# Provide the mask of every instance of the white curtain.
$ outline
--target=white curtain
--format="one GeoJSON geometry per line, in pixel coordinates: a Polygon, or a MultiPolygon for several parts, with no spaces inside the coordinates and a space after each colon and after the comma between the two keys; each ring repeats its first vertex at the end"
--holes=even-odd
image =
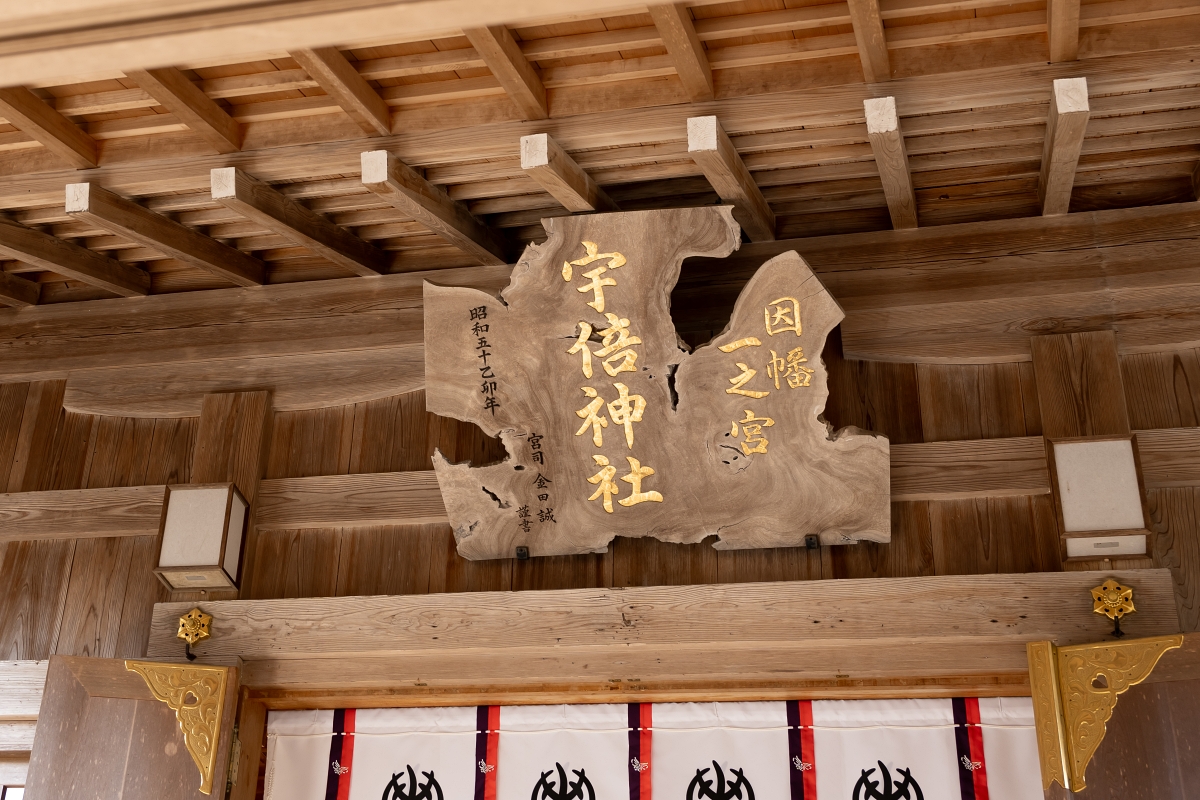
{"type": "Polygon", "coordinates": [[[1042,800],[1031,701],[1027,698],[958,698],[953,699],[471,707],[418,709],[377,709],[270,712],[268,723],[266,800],[909,800],[1042,800]]]}

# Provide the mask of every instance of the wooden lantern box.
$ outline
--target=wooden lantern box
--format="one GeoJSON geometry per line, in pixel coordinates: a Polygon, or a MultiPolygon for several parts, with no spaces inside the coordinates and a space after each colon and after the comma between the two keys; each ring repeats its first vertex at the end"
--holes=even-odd
{"type": "Polygon", "coordinates": [[[232,483],[169,486],[163,525],[160,552],[156,574],[170,589],[192,589],[237,588],[241,551],[249,505],[232,483]]]}

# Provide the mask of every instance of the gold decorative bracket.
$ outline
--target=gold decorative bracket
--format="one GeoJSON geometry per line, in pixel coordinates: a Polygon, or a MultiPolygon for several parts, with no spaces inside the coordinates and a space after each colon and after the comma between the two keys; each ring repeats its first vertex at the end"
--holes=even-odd
{"type": "Polygon", "coordinates": [[[1119,695],[1148,677],[1164,653],[1183,644],[1182,634],[1115,642],[1057,647],[1048,641],[1028,642],[1027,649],[1038,745],[1044,790],[1055,781],[1074,793],[1086,788],[1085,771],[1104,736],[1119,695]]]}
{"type": "Polygon", "coordinates": [[[199,769],[201,777],[200,791],[205,794],[211,794],[225,704],[225,697],[231,668],[226,667],[185,665],[125,660],[126,670],[139,673],[156,699],[167,704],[175,713],[188,751],[199,769]]]}

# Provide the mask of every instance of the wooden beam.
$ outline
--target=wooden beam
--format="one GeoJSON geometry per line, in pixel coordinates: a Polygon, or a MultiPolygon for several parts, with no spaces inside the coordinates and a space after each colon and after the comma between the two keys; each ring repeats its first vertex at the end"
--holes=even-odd
{"type": "MultiPolygon", "coordinates": [[[[1178,632],[1171,572],[1148,569],[1099,573],[1080,572],[902,578],[874,581],[867,592],[862,581],[832,580],[722,585],[545,591],[532,608],[521,592],[209,602],[205,610],[224,622],[196,650],[209,662],[245,659],[242,682],[270,706],[279,707],[287,690],[305,688],[305,700],[340,693],[343,699],[376,695],[373,705],[442,705],[453,691],[460,702],[475,703],[486,694],[494,702],[546,702],[615,701],[636,693],[645,701],[675,699],[782,699],[804,689],[825,697],[845,695],[851,685],[860,696],[949,696],[966,685],[990,695],[1027,695],[1025,642],[1049,638],[1064,644],[1097,641],[1111,631],[1111,622],[1093,613],[1089,589],[1109,576],[1132,588],[1139,599],[1138,636],[1178,632]],[[292,621],[287,638],[272,635],[284,619],[292,621]],[[396,625],[397,620],[425,620],[421,625],[396,625]]],[[[175,634],[189,603],[156,604],[147,657],[177,661],[183,658],[175,634]]]]}
{"type": "Polygon", "coordinates": [[[770,241],[775,239],[775,216],[730,139],[715,116],[690,117],[687,122],[689,154],[700,168],[719,196],[726,202],[734,205],[734,216],[753,242],[770,241]]]}
{"type": "Polygon", "coordinates": [[[91,183],[79,183],[66,186],[66,213],[73,217],[87,220],[115,234],[126,237],[242,286],[262,285],[265,281],[265,267],[260,261],[233,248],[91,183]]]}
{"type": "Polygon", "coordinates": [[[600,211],[618,211],[618,206],[549,134],[542,133],[521,137],[521,168],[566,208],[573,212],[600,211]]]}
{"type": "Polygon", "coordinates": [[[0,114],[17,128],[78,169],[94,168],[98,163],[97,146],[94,139],[68,119],[25,87],[0,88],[0,114]]]}
{"type": "Polygon", "coordinates": [[[222,154],[237,152],[241,146],[241,132],[237,122],[178,69],[173,66],[150,70],[130,70],[125,74],[155,100],[222,154]]]}
{"type": "Polygon", "coordinates": [[[1050,57],[1051,62],[1067,62],[1077,60],[1079,47],[1080,15],[1080,0],[1047,0],[1047,22],[1050,57]]]}
{"type": "Polygon", "coordinates": [[[463,32],[526,119],[545,119],[549,116],[546,91],[536,70],[523,53],[508,29],[501,25],[482,28],[468,28],[463,32]]]}
{"type": "Polygon", "coordinates": [[[893,501],[926,500],[943,500],[1048,494],[1050,487],[1044,441],[1042,437],[1014,438],[908,444],[892,444],[891,449],[891,496],[893,501]]]}
{"type": "Polygon", "coordinates": [[[69,539],[88,537],[153,536],[158,535],[165,498],[165,486],[158,486],[27,492],[0,494],[0,542],[23,540],[69,539]]]}
{"type": "Polygon", "coordinates": [[[302,411],[369,402],[424,388],[424,348],[419,342],[388,347],[256,357],[241,357],[175,362],[170,361],[104,369],[71,370],[63,400],[64,408],[75,413],[152,419],[200,416],[205,394],[271,386],[275,411],[302,411]]]}
{"type": "Polygon", "coordinates": [[[143,296],[149,293],[151,282],[148,273],[132,265],[121,262],[81,246],[5,219],[0,219],[0,253],[41,268],[112,292],[125,297],[143,296]]]}
{"type": "Polygon", "coordinates": [[[15,307],[23,307],[36,305],[40,297],[40,286],[33,281],[11,274],[0,269],[0,303],[15,307]]]}
{"type": "Polygon", "coordinates": [[[1088,89],[1085,78],[1054,80],[1038,185],[1039,198],[1044,216],[1064,214],[1068,213],[1076,171],[1089,117],[1088,89]]]}
{"type": "Polygon", "coordinates": [[[323,47],[322,48],[293,50],[289,54],[321,88],[371,136],[383,136],[391,133],[391,113],[389,107],[379,94],[336,47],[323,47]]]}
{"type": "Polygon", "coordinates": [[[880,175],[893,227],[897,230],[919,227],[915,194],[908,163],[903,134],[900,129],[899,120],[894,97],[866,99],[864,103],[868,134],[880,175]]]}
{"type": "Polygon", "coordinates": [[[265,480],[261,482],[257,523],[259,529],[292,529],[407,524],[446,523],[448,519],[435,474],[431,471],[420,471],[265,480]]]}
{"type": "Polygon", "coordinates": [[[370,190],[407,215],[486,265],[499,265],[507,263],[506,248],[499,236],[474,217],[466,208],[387,151],[379,150],[361,153],[361,171],[363,184],[370,190]]]}
{"type": "Polygon", "coordinates": [[[714,99],[712,70],[702,43],[697,35],[690,11],[686,5],[681,4],[651,5],[648,10],[681,81],[691,100],[695,102],[714,99]]]}
{"type": "MultiPolygon", "coordinates": [[[[1030,331],[1101,325],[1116,330],[1121,354],[1200,347],[1200,268],[1193,266],[1200,232],[1200,205],[1190,202],[1173,205],[1077,213],[1056,217],[1033,217],[745,244],[727,259],[691,259],[676,293],[677,324],[701,324],[705,330],[719,329],[728,321],[717,314],[717,295],[730,308],[745,281],[769,258],[792,249],[800,252],[847,313],[841,331],[846,357],[912,363],[989,363],[1031,361],[1030,331]]],[[[133,304],[117,299],[0,310],[0,381],[48,378],[79,370],[161,366],[165,378],[204,375],[204,362],[230,358],[232,369],[247,368],[258,358],[263,382],[292,368],[286,360],[366,350],[420,346],[423,341],[422,282],[427,279],[446,286],[469,286],[496,294],[509,283],[510,267],[495,265],[387,275],[367,281],[356,277],[272,285],[251,293],[232,289],[152,295],[133,304]]],[[[212,390],[235,387],[210,383],[212,390]]]]}
{"type": "MultiPolygon", "coordinates": [[[[431,471],[341,475],[265,480],[260,483],[257,522],[259,529],[289,529],[437,523],[448,519],[435,474],[431,471]]],[[[1049,494],[1050,488],[1043,437],[1017,438],[893,445],[891,455],[891,489],[893,501],[961,499],[1049,494]]]]}
{"type": "Polygon", "coordinates": [[[228,167],[211,170],[211,195],[213,200],[358,275],[377,276],[387,271],[391,260],[390,256],[303,205],[235,167],[228,167]]]}
{"type": "Polygon", "coordinates": [[[1135,432],[1144,481],[1147,489],[1200,486],[1200,428],[1174,428],[1170,429],[1140,430],[1135,432]]]}
{"type": "Polygon", "coordinates": [[[1198,163],[1192,173],[1193,193],[1196,200],[1200,202],[1200,163],[1198,163]]]}
{"type": "Polygon", "coordinates": [[[35,720],[38,716],[47,672],[48,662],[43,660],[0,661],[0,718],[5,720],[26,719],[35,720]]]}
{"type": "Polygon", "coordinates": [[[891,80],[891,71],[886,38],[879,7],[879,0],[848,0],[851,19],[864,76],[866,83],[876,83],[891,80]]]}

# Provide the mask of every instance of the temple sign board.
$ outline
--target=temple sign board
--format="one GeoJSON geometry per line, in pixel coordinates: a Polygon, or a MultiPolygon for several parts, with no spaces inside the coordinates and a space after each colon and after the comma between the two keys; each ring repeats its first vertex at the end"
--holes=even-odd
{"type": "Polygon", "coordinates": [[[603,552],[614,536],[647,537],[691,544],[715,533],[720,550],[801,546],[813,535],[826,545],[890,541],[889,440],[849,427],[836,432],[820,417],[829,391],[820,356],[827,336],[845,315],[798,253],[786,252],[766,262],[741,291],[726,331],[691,353],[678,338],[670,314],[670,295],[686,256],[726,257],[738,246],[740,232],[727,206],[564,217],[546,220],[548,241],[527,247],[500,298],[471,288],[424,286],[427,410],[474,423],[504,443],[508,459],[493,465],[452,464],[436,451],[433,464],[461,555],[469,559],[510,558],[521,545],[534,556],[603,552]]]}

